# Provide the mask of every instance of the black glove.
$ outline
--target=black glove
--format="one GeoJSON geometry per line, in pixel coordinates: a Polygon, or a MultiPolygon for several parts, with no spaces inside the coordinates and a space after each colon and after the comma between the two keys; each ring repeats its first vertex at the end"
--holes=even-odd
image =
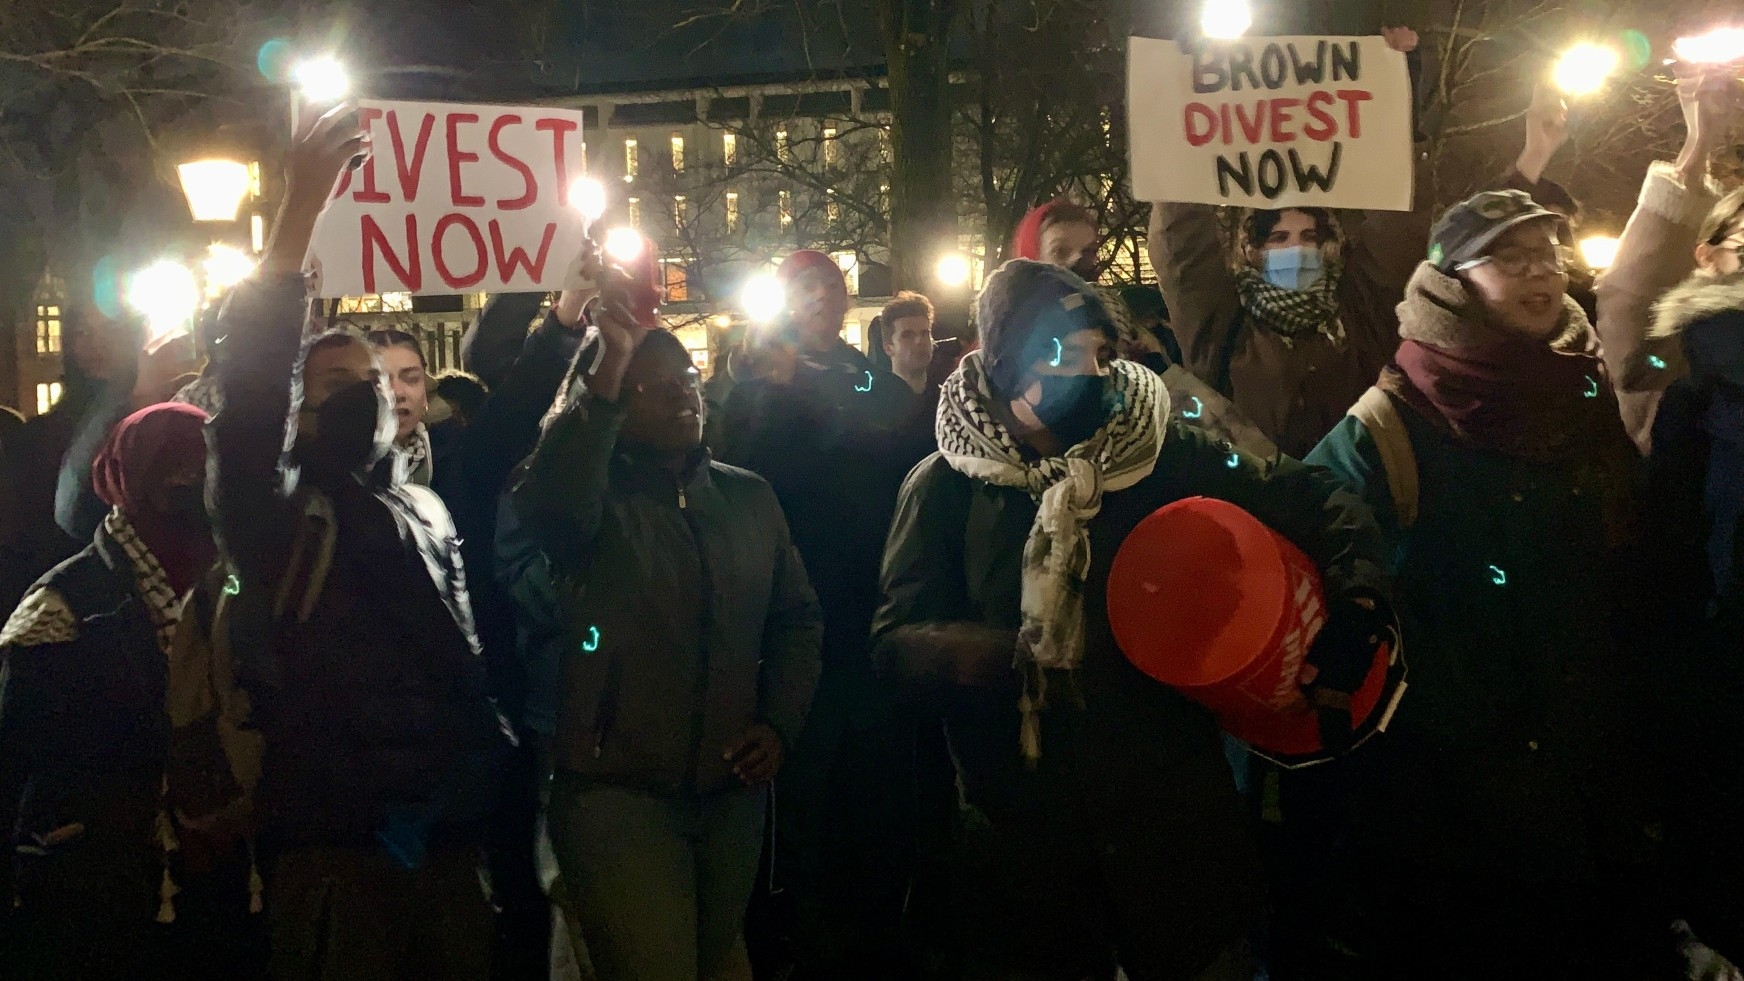
{"type": "Polygon", "coordinates": [[[1306,686],[1307,699],[1317,710],[1323,749],[1334,754],[1346,753],[1352,744],[1354,723],[1351,714],[1351,698],[1370,674],[1378,647],[1390,640],[1395,629],[1395,620],[1389,605],[1374,593],[1356,593],[1339,597],[1330,604],[1326,623],[1314,641],[1306,659],[1318,671],[1311,685],[1306,686]]]}

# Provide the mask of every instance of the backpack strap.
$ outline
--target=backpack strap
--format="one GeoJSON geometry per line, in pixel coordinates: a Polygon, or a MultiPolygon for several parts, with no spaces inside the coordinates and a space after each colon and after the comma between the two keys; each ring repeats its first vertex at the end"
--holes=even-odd
{"type": "Polygon", "coordinates": [[[1420,494],[1417,463],[1407,427],[1393,400],[1380,387],[1370,387],[1347,413],[1361,422],[1375,442],[1384,467],[1399,529],[1409,529],[1418,518],[1420,494]]]}

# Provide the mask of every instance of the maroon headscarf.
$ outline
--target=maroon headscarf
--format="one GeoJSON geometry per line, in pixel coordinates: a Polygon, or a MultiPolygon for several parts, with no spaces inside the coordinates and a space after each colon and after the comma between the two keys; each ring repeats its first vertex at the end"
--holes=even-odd
{"type": "Polygon", "coordinates": [[[207,450],[202,429],[209,416],[197,406],[178,403],[162,403],[140,409],[115,426],[96,458],[92,478],[95,491],[104,502],[121,511],[161,565],[172,587],[179,593],[192,587],[217,558],[211,533],[154,508],[151,498],[165,487],[172,476],[193,469],[204,471],[207,450]]]}

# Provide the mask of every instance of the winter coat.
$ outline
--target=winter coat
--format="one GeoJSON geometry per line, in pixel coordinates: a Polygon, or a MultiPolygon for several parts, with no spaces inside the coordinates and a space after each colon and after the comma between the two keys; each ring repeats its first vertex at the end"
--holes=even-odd
{"type": "Polygon", "coordinates": [[[1649,169],[1635,210],[1621,236],[1618,253],[1611,267],[1600,275],[1597,285],[1598,315],[1595,325],[1603,345],[1605,361],[1614,382],[1628,432],[1645,453],[1650,451],[1655,411],[1666,387],[1689,372],[1680,343],[1671,334],[1672,321],[1686,320],[1707,281],[1687,278],[1694,269],[1694,253],[1700,226],[1720,196],[1718,187],[1683,187],[1671,163],[1657,161],[1649,169]],[[1656,323],[1655,304],[1662,310],[1656,323]]]}
{"type": "Polygon", "coordinates": [[[1149,248],[1186,368],[1231,400],[1240,416],[1256,424],[1284,453],[1299,459],[1327,433],[1373,382],[1398,345],[1396,306],[1426,246],[1433,208],[1433,197],[1419,190],[1415,212],[1367,212],[1360,224],[1345,229],[1338,312],[1346,337],[1340,344],[1318,333],[1290,340],[1252,321],[1242,305],[1215,208],[1207,205],[1166,203],[1154,204],[1149,248]]]}
{"type": "MultiPolygon", "coordinates": [[[[487,695],[456,534],[441,502],[425,487],[353,477],[322,487],[298,486],[284,455],[301,409],[305,304],[300,280],[245,284],[233,293],[221,318],[228,350],[219,372],[225,407],[210,425],[215,471],[216,522],[237,590],[231,631],[239,681],[249,694],[266,749],[260,796],[270,830],[291,843],[362,843],[407,827],[429,830],[437,838],[469,836],[490,805],[491,768],[505,738],[487,695]]],[[[390,453],[391,430],[378,433],[377,454],[390,453]]]]}
{"type": "Polygon", "coordinates": [[[1459,876],[1569,883],[1594,881],[1603,870],[1644,859],[1654,794],[1644,761],[1650,655],[1633,620],[1639,590],[1625,577],[1638,566],[1631,553],[1610,547],[1602,504],[1614,489],[1597,459],[1540,464],[1461,444],[1391,395],[1405,426],[1418,469],[1418,517],[1410,527],[1401,527],[1376,439],[1355,417],[1344,420],[1307,459],[1330,468],[1375,509],[1393,561],[1410,685],[1385,735],[1339,766],[1355,767],[1357,791],[1346,800],[1355,836],[1351,851],[1382,875],[1403,882],[1459,876]]]}
{"type": "Polygon", "coordinates": [[[221,593],[218,576],[193,595],[170,600],[180,616],[166,656],[141,583],[143,575],[107,522],[102,524],[90,545],[38,581],[0,633],[0,817],[16,839],[20,894],[25,900],[51,877],[109,882],[117,895],[137,898],[141,924],[158,912],[166,854],[159,820],[169,820],[183,847],[171,866],[180,877],[187,856],[203,846],[208,857],[232,856],[247,828],[248,799],[261,763],[258,739],[246,729],[247,703],[233,688],[224,649],[209,642],[221,593]],[[202,842],[182,822],[184,815],[199,818],[205,830],[202,842]]]}
{"type": "Polygon", "coordinates": [[[70,376],[66,393],[51,411],[30,420],[10,439],[6,448],[9,500],[4,502],[13,513],[7,539],[0,542],[0,609],[11,610],[38,577],[79,551],[86,540],[67,535],[55,522],[58,473],[75,438],[79,424],[102,393],[101,382],[81,381],[75,386],[70,376]]]}
{"type": "Polygon", "coordinates": [[[577,398],[548,430],[509,497],[519,524],[500,524],[498,574],[521,606],[523,618],[548,625],[542,640],[558,646],[559,701],[554,752],[556,766],[576,775],[665,795],[711,793],[737,784],[722,752],[755,723],[768,724],[790,749],[800,733],[819,673],[820,613],[774,494],[762,478],[712,461],[700,449],[686,474],[679,476],[618,439],[625,410],[603,399],[577,398]]]}
{"type": "MultiPolygon", "coordinates": [[[[1079,861],[1080,848],[1148,877],[1169,894],[1169,943],[1181,946],[1183,963],[1208,962],[1245,930],[1259,885],[1256,855],[1211,713],[1139,672],[1120,652],[1107,616],[1106,582],[1118,547],[1136,525],[1161,506],[1192,496],[1218,497],[1242,507],[1302,547],[1323,570],[1327,595],[1387,590],[1378,534],[1365,506],[1324,472],[1289,460],[1265,466],[1186,426],[1171,423],[1153,473],[1131,488],[1107,494],[1088,526],[1091,560],[1084,588],[1085,652],[1077,673],[1052,672],[1047,707],[1041,714],[1040,759],[1032,770],[1021,758],[1018,678],[1008,653],[983,666],[987,687],[946,686],[941,706],[965,801],[995,828],[1021,828],[1048,839],[1061,861],[1079,861]]],[[[949,677],[964,656],[966,635],[1017,630],[1021,620],[1021,568],[1038,504],[1026,491],[969,478],[936,454],[915,469],[904,485],[885,554],[882,581],[885,598],[874,625],[881,658],[901,649],[946,666],[935,674],[949,677]]],[[[909,666],[904,673],[929,677],[935,670],[909,666]]]]}

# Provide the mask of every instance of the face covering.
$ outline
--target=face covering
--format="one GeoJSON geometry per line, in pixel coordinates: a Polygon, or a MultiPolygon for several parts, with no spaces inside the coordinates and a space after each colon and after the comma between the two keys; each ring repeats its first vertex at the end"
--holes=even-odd
{"type": "Polygon", "coordinates": [[[168,508],[167,517],[178,526],[192,533],[210,533],[211,523],[206,508],[203,488],[196,485],[168,487],[164,494],[168,508]]]}
{"type": "Polygon", "coordinates": [[[1057,438],[1069,448],[1090,440],[1108,420],[1108,378],[1100,375],[1080,376],[1044,376],[1040,378],[1042,392],[1040,400],[1033,408],[1038,419],[1057,438]]]}
{"type": "Polygon", "coordinates": [[[1296,246],[1264,252],[1264,278],[1274,286],[1291,290],[1305,290],[1316,284],[1324,275],[1323,260],[1318,247],[1296,246]]]}
{"type": "Polygon", "coordinates": [[[316,419],[315,432],[299,436],[297,455],[300,462],[310,467],[317,479],[337,479],[371,465],[376,461],[382,441],[382,404],[374,382],[358,382],[331,394],[322,405],[312,411],[316,419]]]}
{"type": "Polygon", "coordinates": [[[192,507],[204,516],[202,489],[197,485],[178,487],[168,482],[179,475],[204,470],[207,451],[202,429],[207,417],[204,411],[189,405],[165,403],[146,407],[115,426],[93,465],[92,484],[99,498],[125,515],[144,544],[156,558],[173,589],[179,593],[191,587],[210,566],[217,553],[208,526],[202,519],[197,527],[184,519],[186,509],[192,507]]]}

